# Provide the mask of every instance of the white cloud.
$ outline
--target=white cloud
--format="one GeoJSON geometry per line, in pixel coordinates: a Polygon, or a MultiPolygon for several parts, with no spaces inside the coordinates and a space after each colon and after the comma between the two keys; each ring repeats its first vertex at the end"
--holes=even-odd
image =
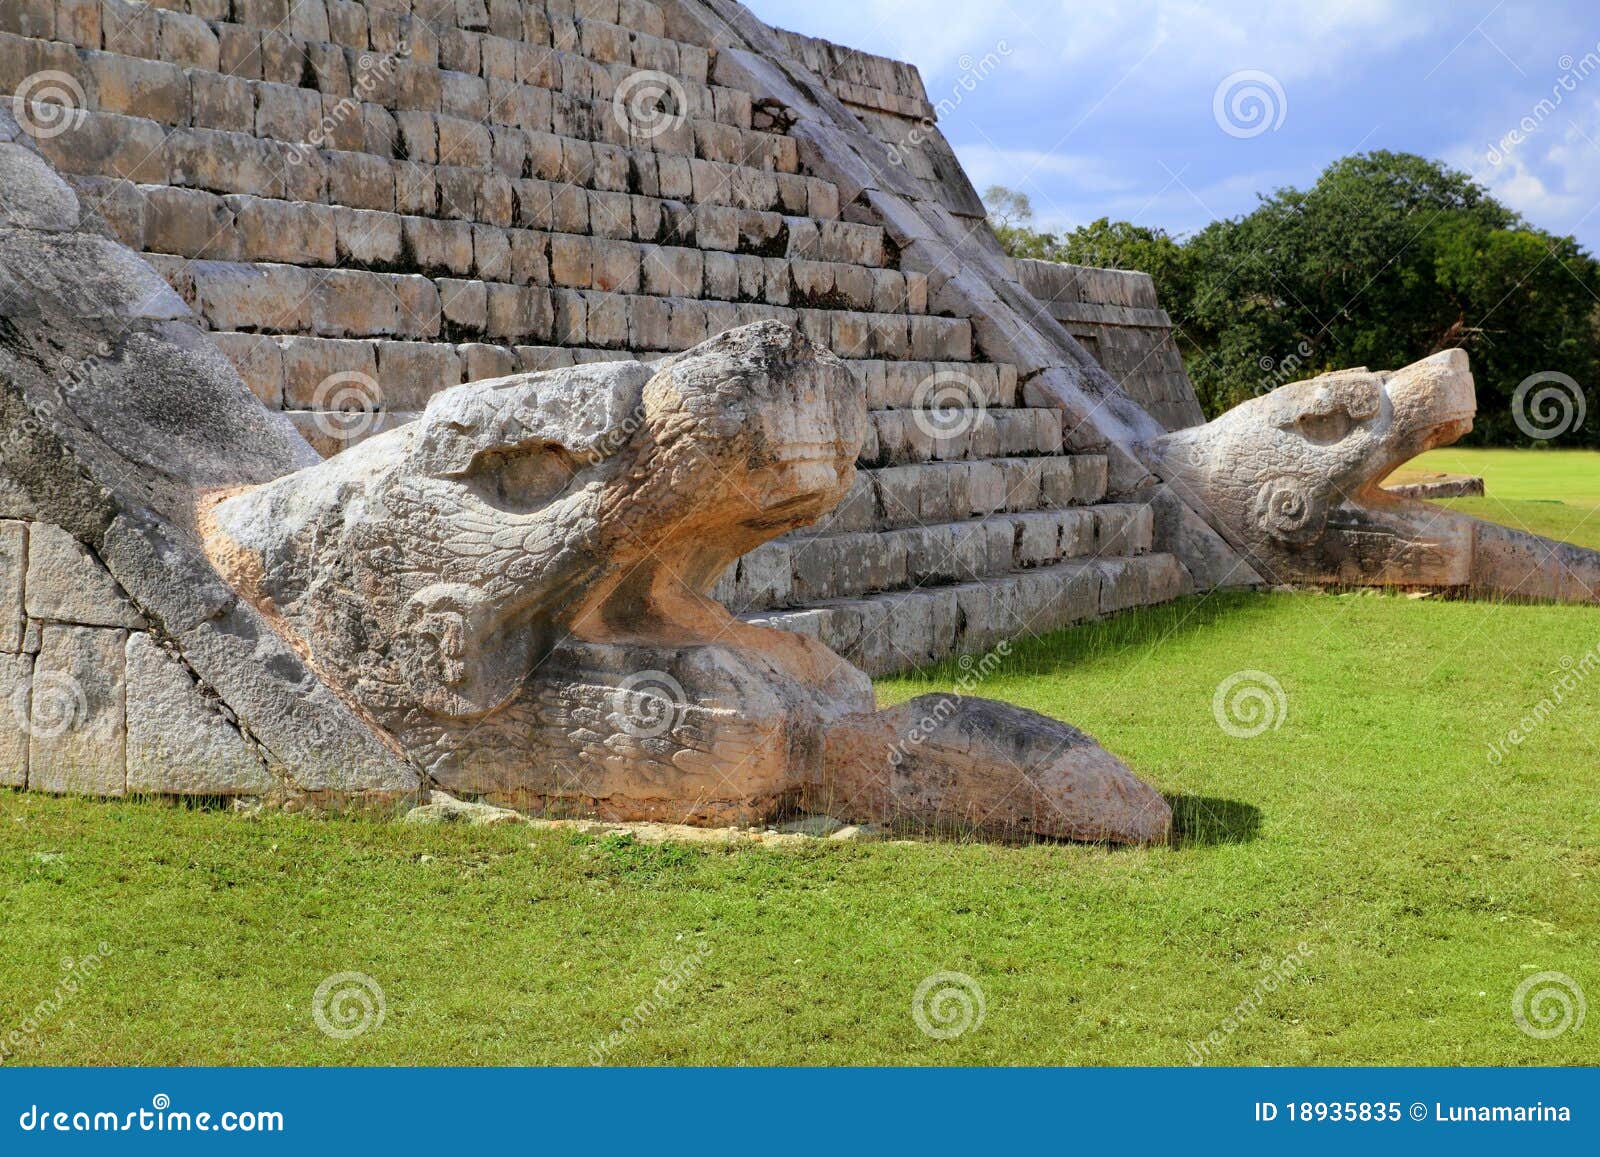
{"type": "Polygon", "coordinates": [[[1057,184],[1056,178],[1063,178],[1074,187],[1085,192],[1110,193],[1133,189],[1139,184],[1128,177],[1119,163],[1114,167],[1105,159],[1081,154],[1049,153],[1028,149],[1006,149],[986,144],[954,146],[970,180],[980,190],[991,184],[999,184],[1020,188],[1026,185],[1057,184]]]}
{"type": "Polygon", "coordinates": [[[1533,130],[1512,135],[1517,126],[1509,123],[1491,128],[1482,135],[1482,143],[1460,145],[1445,155],[1449,162],[1470,173],[1504,203],[1524,215],[1532,224],[1559,233],[1595,234],[1595,221],[1600,215],[1600,95],[1563,107],[1553,115],[1539,119],[1533,130]]]}
{"type": "Polygon", "coordinates": [[[1082,5],[1059,0],[1066,34],[1061,38],[1060,59],[1079,63],[1121,59],[1127,65],[1155,48],[1149,78],[1175,84],[1199,76],[1221,76],[1242,68],[1258,68],[1272,73],[1281,81],[1336,74],[1347,69],[1350,59],[1384,53],[1429,35],[1432,21],[1424,4],[1402,0],[1256,0],[1224,6],[1185,0],[1134,0],[1113,4],[1082,5]]]}
{"type": "Polygon", "coordinates": [[[1134,160],[1126,156],[1110,159],[1078,154],[1048,154],[1026,149],[1005,149],[989,145],[955,144],[954,149],[973,184],[980,192],[991,184],[1001,185],[1028,194],[1034,210],[1036,227],[1047,230],[1067,230],[1103,216],[1162,227],[1177,233],[1192,231],[1220,217],[1230,216],[1254,206],[1257,195],[1293,181],[1294,173],[1284,170],[1252,170],[1202,182],[1186,171],[1174,171],[1154,162],[1134,160]]]}
{"type": "MultiPolygon", "coordinates": [[[[966,0],[754,0],[753,8],[769,21],[916,63],[929,83],[961,73],[961,57],[983,55],[1005,41],[1019,67],[1059,76],[1063,63],[1116,77],[1137,65],[1138,82],[1164,88],[1251,68],[1267,70],[1283,81],[1337,74],[1348,69],[1353,59],[1386,52],[1428,37],[1450,6],[1439,0],[1248,0],[1223,5],[1192,0],[1123,0],[1085,5],[1077,0],[994,0],[980,5],[966,0]]],[[[1435,43],[1428,50],[1441,58],[1451,45],[1435,43]]]]}

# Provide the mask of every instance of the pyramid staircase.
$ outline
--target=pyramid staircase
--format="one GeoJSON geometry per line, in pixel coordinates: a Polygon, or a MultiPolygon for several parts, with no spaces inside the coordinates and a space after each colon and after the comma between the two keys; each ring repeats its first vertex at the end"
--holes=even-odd
{"type": "Polygon", "coordinates": [[[436,391],[465,381],[596,360],[663,357],[736,325],[771,317],[790,323],[846,360],[867,389],[872,428],[855,491],[823,524],[758,548],[723,576],[716,593],[740,616],[816,636],[873,674],[897,670],[1185,592],[1190,576],[1173,556],[1153,551],[1149,509],[1106,500],[1106,458],[1064,452],[1061,411],[1025,405],[1014,368],[980,360],[969,320],[930,314],[927,277],[904,268],[886,231],[828,181],[805,172],[782,109],[712,82],[708,46],[671,39],[664,9],[646,0],[417,0],[409,6],[332,0],[171,0],[165,5],[30,0],[0,7],[0,93],[19,93],[41,72],[67,76],[82,92],[81,124],[38,144],[120,239],[145,254],[203,320],[266,406],[283,409],[324,454],[414,417],[436,391]]]}

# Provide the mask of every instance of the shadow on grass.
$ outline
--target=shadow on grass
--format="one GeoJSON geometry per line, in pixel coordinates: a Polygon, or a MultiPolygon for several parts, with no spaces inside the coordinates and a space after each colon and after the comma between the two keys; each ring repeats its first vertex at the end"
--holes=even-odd
{"type": "Polygon", "coordinates": [[[1200,846],[1249,842],[1258,835],[1261,819],[1261,810],[1250,804],[1221,798],[1190,795],[1170,795],[1166,798],[1173,812],[1173,842],[1177,847],[1200,846]]]}
{"type": "Polygon", "coordinates": [[[973,656],[943,660],[937,664],[906,670],[881,680],[890,685],[897,680],[938,685],[972,679],[974,669],[995,677],[1054,674],[1076,663],[1138,649],[1149,649],[1208,628],[1222,620],[1271,613],[1262,593],[1251,591],[1219,591],[1202,597],[1191,596],[1052,631],[1045,635],[1007,640],[1004,659],[990,669],[987,663],[976,669],[973,656]]]}

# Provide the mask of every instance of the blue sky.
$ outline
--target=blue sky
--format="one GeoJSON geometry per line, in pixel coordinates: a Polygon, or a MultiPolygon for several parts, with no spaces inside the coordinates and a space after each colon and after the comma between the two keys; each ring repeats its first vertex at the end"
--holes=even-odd
{"type": "Polygon", "coordinates": [[[1384,148],[1438,157],[1468,171],[1536,225],[1569,234],[1600,254],[1600,4],[1596,0],[1519,4],[1479,0],[1345,0],[1215,3],[1153,0],[746,0],[767,22],[910,61],[919,67],[932,102],[950,102],[940,124],[980,191],[990,183],[1008,184],[1029,194],[1040,224],[1066,228],[1106,214],[1183,233],[1251,209],[1258,194],[1286,184],[1307,186],[1328,163],[1351,152],[1384,148]]]}

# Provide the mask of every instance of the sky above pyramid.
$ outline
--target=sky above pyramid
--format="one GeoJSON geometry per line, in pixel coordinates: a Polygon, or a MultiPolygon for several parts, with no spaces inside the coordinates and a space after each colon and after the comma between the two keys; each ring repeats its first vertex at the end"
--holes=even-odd
{"type": "Polygon", "coordinates": [[[978,189],[997,182],[1028,193],[1042,227],[1065,228],[1107,215],[1186,234],[1214,219],[1249,212],[1259,194],[1287,184],[1304,187],[1330,162],[1354,152],[1386,148],[1440,158],[1468,172],[1537,226],[1577,236],[1592,252],[1600,250],[1600,7],[1577,0],[1533,4],[1372,0],[1249,2],[1210,5],[1179,0],[1125,0],[1091,4],[1051,0],[750,0],[750,7],[771,23],[917,64],[943,127],[978,189]]]}

